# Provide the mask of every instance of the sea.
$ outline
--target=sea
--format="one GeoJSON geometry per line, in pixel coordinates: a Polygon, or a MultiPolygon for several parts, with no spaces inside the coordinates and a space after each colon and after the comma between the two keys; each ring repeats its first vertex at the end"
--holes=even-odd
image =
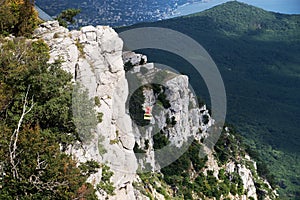
{"type": "MultiPolygon", "coordinates": [[[[261,8],[265,10],[279,13],[288,14],[300,14],[300,0],[239,0],[239,2],[241,2],[261,8]]],[[[178,17],[180,16],[187,15],[203,11],[204,10],[208,9],[215,6],[226,2],[230,0],[203,0],[198,2],[192,3],[188,3],[178,7],[172,14],[167,17],[168,18],[178,17]]]]}

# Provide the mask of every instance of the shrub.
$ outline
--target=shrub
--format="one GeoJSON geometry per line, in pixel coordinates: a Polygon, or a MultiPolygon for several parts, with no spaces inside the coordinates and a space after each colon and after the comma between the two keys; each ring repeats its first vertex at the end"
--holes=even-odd
{"type": "Polygon", "coordinates": [[[115,186],[114,188],[112,181],[111,183],[110,179],[113,175],[113,173],[114,172],[110,171],[110,167],[109,167],[106,165],[102,165],[102,176],[101,180],[99,184],[97,184],[96,189],[98,190],[102,190],[106,192],[106,193],[110,195],[114,195],[115,193],[114,194],[115,186]]]}
{"type": "Polygon", "coordinates": [[[149,147],[149,140],[147,138],[145,141],[145,149],[148,149],[149,147]]]}
{"type": "Polygon", "coordinates": [[[74,17],[80,13],[81,12],[80,9],[76,9],[70,8],[72,9],[68,9],[61,12],[56,19],[59,23],[62,26],[67,27],[69,23],[70,24],[74,24],[75,22],[74,17]]]}
{"type": "Polygon", "coordinates": [[[202,121],[205,125],[208,124],[209,120],[209,116],[207,115],[203,115],[202,117],[202,121]]]}
{"type": "Polygon", "coordinates": [[[99,107],[100,106],[101,106],[100,100],[98,96],[95,96],[94,101],[95,101],[95,105],[99,107]]]}
{"type": "Polygon", "coordinates": [[[34,1],[32,0],[15,0],[17,1],[9,0],[5,0],[1,2],[0,9],[0,34],[6,35],[11,34],[15,35],[16,36],[21,36],[30,37],[37,26],[39,21],[38,18],[38,13],[35,11],[34,6],[34,1]]]}
{"type": "Polygon", "coordinates": [[[105,155],[103,154],[107,153],[107,151],[104,147],[103,143],[102,143],[104,140],[104,136],[100,135],[102,136],[99,136],[98,141],[98,150],[100,155],[105,155]]]}
{"type": "Polygon", "coordinates": [[[149,124],[150,123],[148,120],[144,120],[144,116],[145,112],[142,106],[145,100],[145,99],[143,92],[143,88],[145,87],[140,87],[134,91],[129,100],[129,112],[132,119],[137,125],[141,126],[145,126],[149,124]]]}
{"type": "Polygon", "coordinates": [[[77,39],[75,44],[80,54],[80,57],[84,58],[85,57],[84,46],[82,43],[80,43],[78,39],[77,39]]]}
{"type": "Polygon", "coordinates": [[[103,120],[103,113],[102,112],[98,112],[97,117],[98,124],[99,122],[100,124],[103,120]]]}
{"type": "Polygon", "coordinates": [[[47,63],[49,56],[49,48],[41,41],[36,41],[32,42],[24,39],[17,38],[10,41],[2,42],[0,62],[0,104],[1,108],[0,117],[0,154],[1,166],[4,162],[4,171],[5,175],[1,181],[0,199],[74,199],[78,198],[92,199],[96,199],[94,190],[91,184],[86,183],[87,175],[93,171],[94,165],[89,163],[81,169],[72,157],[61,152],[61,143],[63,149],[74,142],[78,138],[72,114],[72,93],[74,85],[70,84],[72,76],[60,68],[60,63],[56,62],[52,64],[47,63]],[[15,155],[13,159],[17,163],[14,167],[9,156],[11,152],[10,137],[16,141],[15,155]],[[14,136],[16,131],[16,125],[20,122],[20,127],[18,137],[14,136]],[[22,114],[24,105],[29,112],[26,115],[22,114]],[[28,110],[31,105],[33,105],[32,109],[28,110]],[[23,103],[26,99],[28,104],[23,103]],[[21,114],[25,118],[20,118],[21,114]]]}
{"type": "Polygon", "coordinates": [[[114,140],[110,140],[109,144],[110,144],[113,145],[111,144],[116,144],[120,141],[117,139],[112,139],[114,140]]]}
{"type": "Polygon", "coordinates": [[[171,105],[169,101],[164,93],[160,93],[157,98],[162,104],[165,109],[167,109],[171,107],[171,105]]]}
{"type": "Polygon", "coordinates": [[[124,63],[124,68],[125,72],[127,72],[131,70],[134,66],[130,61],[126,61],[128,62],[124,63]]]}
{"type": "Polygon", "coordinates": [[[138,144],[136,142],[133,149],[134,151],[134,153],[146,153],[146,151],[140,148],[138,144]]]}
{"type": "Polygon", "coordinates": [[[170,142],[163,131],[161,130],[160,132],[155,134],[153,137],[153,147],[156,151],[156,149],[160,149],[169,144],[170,142]]]}

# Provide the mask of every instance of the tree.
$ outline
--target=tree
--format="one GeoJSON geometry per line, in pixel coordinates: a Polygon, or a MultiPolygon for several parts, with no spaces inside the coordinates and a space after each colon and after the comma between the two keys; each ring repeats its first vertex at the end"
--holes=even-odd
{"type": "Polygon", "coordinates": [[[34,0],[4,0],[4,1],[0,6],[0,34],[6,35],[11,34],[15,35],[16,36],[21,36],[30,37],[39,22],[38,18],[38,14],[36,10],[34,8],[34,0]]]}
{"type": "Polygon", "coordinates": [[[75,9],[71,8],[73,9],[68,9],[63,11],[57,16],[56,20],[58,20],[59,24],[62,26],[67,27],[69,23],[70,24],[74,24],[75,22],[74,17],[80,13],[81,12],[80,9],[75,9]]]}
{"type": "Polygon", "coordinates": [[[29,41],[24,39],[17,38],[1,42],[0,73],[0,181],[0,199],[96,199],[95,195],[95,191],[91,184],[86,183],[87,177],[100,166],[90,164],[88,173],[73,160],[70,155],[61,152],[61,147],[65,148],[74,141],[78,139],[75,130],[71,108],[73,87],[71,83],[71,75],[64,71],[60,67],[60,62],[56,62],[52,64],[47,63],[49,56],[49,49],[46,44],[41,41],[29,41]]]}

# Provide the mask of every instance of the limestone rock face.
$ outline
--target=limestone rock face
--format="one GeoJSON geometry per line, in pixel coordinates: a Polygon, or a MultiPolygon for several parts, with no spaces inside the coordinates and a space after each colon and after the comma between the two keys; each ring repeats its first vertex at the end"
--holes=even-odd
{"type": "MultiPolygon", "coordinates": [[[[125,52],[122,57],[134,66],[128,73],[136,77],[139,81],[141,86],[149,84],[157,84],[161,85],[161,90],[159,93],[148,87],[144,87],[143,92],[145,100],[143,107],[147,107],[151,108],[153,117],[150,121],[148,126],[140,127],[137,124],[133,123],[135,139],[138,146],[142,149],[146,149],[144,161],[139,160],[139,164],[144,167],[145,163],[150,164],[152,171],[157,171],[163,166],[159,166],[162,162],[155,157],[155,153],[153,135],[157,134],[162,131],[164,132],[170,142],[170,146],[182,147],[182,145],[187,144],[190,137],[194,137],[198,140],[207,137],[209,128],[214,124],[214,120],[210,116],[205,106],[199,108],[195,96],[189,88],[189,81],[187,76],[156,68],[150,63],[144,63],[142,62],[148,58],[132,52],[125,52]],[[204,124],[204,116],[208,117],[207,120],[204,124]],[[159,98],[160,95],[162,95],[163,100],[159,98]],[[163,101],[168,105],[163,105],[163,101]]],[[[177,158],[172,161],[174,161],[184,153],[184,151],[178,153],[177,158]]]]}
{"type": "MultiPolygon", "coordinates": [[[[133,190],[132,183],[136,176],[137,162],[133,150],[135,141],[132,132],[131,119],[125,112],[125,103],[128,93],[128,85],[123,68],[122,52],[123,42],[112,28],[105,26],[99,26],[95,27],[91,26],[84,27],[79,31],[70,31],[58,25],[57,21],[43,23],[35,32],[35,37],[44,39],[50,48],[50,63],[58,60],[62,60],[62,68],[72,74],[74,81],[79,82],[84,88],[88,90],[88,94],[91,99],[98,98],[101,104],[95,107],[95,114],[102,113],[102,122],[97,124],[93,141],[82,146],[78,144],[69,148],[71,154],[82,163],[88,160],[94,160],[100,163],[107,162],[114,174],[112,178],[114,185],[117,189],[114,196],[109,199],[126,199],[130,200],[135,199],[133,190]],[[108,152],[100,156],[98,142],[102,142],[102,144],[108,152]]],[[[101,179],[101,169],[97,173],[92,175],[88,180],[96,185],[101,179]]],[[[99,199],[105,199],[105,194],[98,193],[99,199]]]]}
{"type": "MultiPolygon", "coordinates": [[[[160,169],[160,163],[155,153],[153,135],[162,130],[170,142],[170,145],[174,145],[180,147],[192,136],[199,141],[209,136],[209,131],[215,122],[210,116],[209,112],[205,105],[199,108],[196,101],[195,96],[189,89],[189,82],[187,76],[175,74],[171,72],[166,72],[160,69],[148,67],[149,63],[140,65],[142,56],[127,52],[123,56],[128,62],[133,61],[133,67],[129,73],[135,75],[140,82],[140,85],[144,85],[161,82],[164,88],[161,92],[165,94],[165,99],[170,103],[167,108],[161,109],[162,105],[158,105],[159,94],[153,88],[145,87],[143,89],[145,100],[143,107],[150,107],[152,111],[152,118],[149,123],[149,126],[140,127],[134,123],[135,140],[139,148],[145,150],[144,158],[139,160],[140,167],[146,169],[146,165],[151,165],[150,170],[155,171],[160,169]],[[156,80],[159,76],[161,80],[156,80]],[[173,119],[176,123],[172,124],[173,119]],[[131,55],[133,58],[129,59],[131,55]]],[[[247,166],[239,164],[246,161],[252,164],[256,171],[256,164],[246,153],[245,158],[233,158],[223,165],[219,164],[215,155],[215,151],[204,145],[203,151],[207,157],[203,174],[207,177],[208,171],[212,171],[215,178],[219,181],[219,171],[223,170],[230,174],[237,174],[241,179],[244,193],[240,195],[236,194],[235,195],[229,194],[230,199],[241,199],[245,200],[250,198],[258,199],[257,192],[255,185],[255,181],[262,181],[261,177],[255,178],[252,171],[247,166]]],[[[228,128],[224,128],[225,132],[223,133],[234,138],[234,135],[231,135],[228,128]]],[[[192,176],[198,172],[191,172],[192,176]]],[[[155,191],[151,194],[155,195],[155,191]]],[[[155,198],[159,199],[159,195],[155,198]]],[[[271,199],[275,197],[274,195],[271,199]]]]}
{"type": "Polygon", "coordinates": [[[242,179],[244,188],[247,188],[247,197],[254,197],[252,198],[257,199],[256,190],[253,179],[252,172],[243,165],[238,164],[238,172],[242,179]]]}
{"type": "MultiPolygon", "coordinates": [[[[50,58],[48,62],[52,63],[58,60],[62,62],[62,68],[72,74],[74,83],[79,83],[81,90],[86,90],[93,108],[87,112],[94,112],[98,120],[92,129],[91,140],[76,143],[68,148],[68,152],[79,162],[84,162],[92,160],[109,165],[114,174],[111,180],[116,188],[113,196],[109,196],[105,191],[97,191],[98,199],[123,200],[146,200],[151,199],[145,195],[145,191],[150,191],[154,199],[165,199],[164,195],[158,192],[153,185],[148,184],[141,186],[145,189],[144,193],[134,188],[134,182],[143,184],[141,178],[137,174],[138,167],[144,170],[146,162],[149,170],[154,172],[160,169],[161,162],[157,159],[154,147],[153,134],[163,131],[172,146],[180,147],[187,143],[191,136],[200,142],[209,136],[209,131],[215,123],[205,105],[199,107],[195,96],[189,88],[188,76],[182,75],[156,68],[153,63],[147,63],[147,56],[131,52],[122,52],[123,42],[112,28],[105,26],[86,26],[79,31],[75,30],[71,31],[59,25],[57,21],[50,21],[40,25],[34,32],[34,38],[43,39],[48,45],[50,49],[50,58]],[[139,127],[128,114],[127,101],[131,93],[129,85],[130,80],[128,75],[134,75],[141,85],[156,83],[162,83],[163,87],[156,91],[152,88],[144,87],[143,92],[145,100],[142,106],[152,108],[152,117],[149,121],[149,126],[139,127]],[[137,146],[145,151],[143,163],[137,159],[133,149],[137,146]],[[130,62],[132,69],[125,75],[124,64],[130,62]]],[[[235,160],[231,160],[222,166],[218,162],[215,157],[214,151],[204,146],[204,152],[207,156],[207,161],[203,173],[207,174],[208,170],[213,171],[213,175],[218,179],[219,171],[223,169],[230,173],[237,173],[241,178],[245,192],[242,196],[228,194],[233,199],[257,199],[253,172],[246,166],[235,160]]],[[[100,169],[87,180],[95,186],[101,181],[102,169],[100,169]]],[[[244,159],[239,158],[240,161],[252,162],[256,170],[256,163],[247,155],[244,159]]],[[[192,174],[198,174],[191,168],[192,174]]],[[[169,188],[169,192],[177,188],[169,188]]],[[[81,116],[83,120],[86,116],[81,116]]]]}

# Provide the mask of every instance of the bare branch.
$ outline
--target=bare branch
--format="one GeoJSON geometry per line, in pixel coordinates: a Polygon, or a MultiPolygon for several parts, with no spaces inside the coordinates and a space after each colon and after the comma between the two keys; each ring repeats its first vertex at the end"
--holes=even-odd
{"type": "Polygon", "coordinates": [[[10,142],[9,148],[10,156],[10,162],[12,166],[13,178],[15,179],[19,179],[17,167],[18,163],[16,163],[17,152],[17,143],[19,135],[19,132],[24,118],[26,114],[28,114],[32,109],[34,105],[33,101],[33,97],[31,100],[31,103],[29,107],[28,106],[28,94],[30,89],[30,85],[29,85],[26,92],[23,105],[22,113],[20,118],[18,122],[17,128],[14,131],[11,137],[10,142]]]}
{"type": "Polygon", "coordinates": [[[46,190],[54,192],[56,192],[58,187],[65,186],[69,185],[68,184],[68,182],[66,181],[61,182],[55,181],[44,182],[40,180],[40,177],[35,175],[31,175],[29,179],[29,182],[33,184],[35,188],[39,190],[40,191],[46,190]]]}

